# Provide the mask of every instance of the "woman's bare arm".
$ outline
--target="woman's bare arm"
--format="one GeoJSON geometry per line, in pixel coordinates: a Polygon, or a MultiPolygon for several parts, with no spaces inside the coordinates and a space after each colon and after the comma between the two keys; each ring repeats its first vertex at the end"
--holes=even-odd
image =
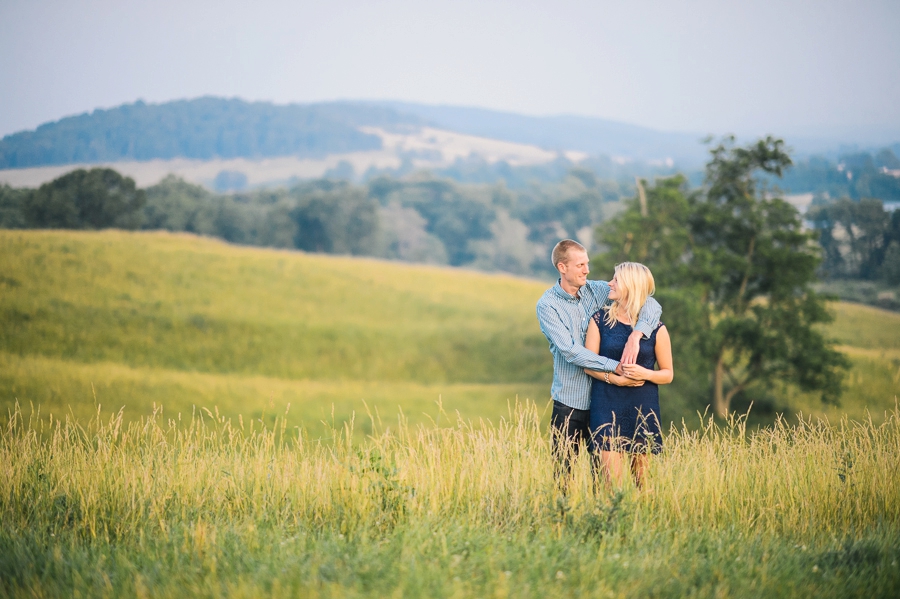
{"type": "Polygon", "coordinates": [[[657,333],[655,348],[656,361],[659,367],[659,370],[651,370],[635,364],[623,366],[626,376],[631,379],[648,381],[660,385],[668,384],[672,382],[674,375],[671,344],[671,340],[666,327],[662,326],[657,333]]]}
{"type": "Polygon", "coordinates": [[[644,384],[644,380],[636,380],[610,372],[597,371],[586,369],[583,371],[590,376],[602,382],[607,382],[607,373],[608,375],[608,383],[618,386],[638,387],[644,384]]]}
{"type": "Polygon", "coordinates": [[[584,346],[585,348],[594,353],[599,355],[601,336],[599,328],[593,317],[591,317],[586,334],[584,346]]]}
{"type": "MultiPolygon", "coordinates": [[[[585,373],[594,378],[607,383],[607,374],[609,383],[620,386],[641,386],[645,382],[632,379],[613,373],[584,369],[585,373]]],[[[600,329],[592,317],[589,324],[585,341],[585,348],[595,353],[599,353],[601,338],[600,329]]]]}

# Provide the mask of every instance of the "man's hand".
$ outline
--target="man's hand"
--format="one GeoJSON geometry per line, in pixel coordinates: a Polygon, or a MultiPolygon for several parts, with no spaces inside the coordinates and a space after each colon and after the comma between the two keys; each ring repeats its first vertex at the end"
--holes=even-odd
{"type": "Polygon", "coordinates": [[[639,331],[635,330],[630,335],[624,349],[620,363],[626,365],[635,364],[639,349],[639,344],[643,334],[639,331]]]}
{"type": "Polygon", "coordinates": [[[626,387],[639,387],[644,385],[644,380],[635,380],[630,378],[626,376],[619,376],[614,374],[610,374],[609,378],[609,382],[614,385],[626,387]]]}

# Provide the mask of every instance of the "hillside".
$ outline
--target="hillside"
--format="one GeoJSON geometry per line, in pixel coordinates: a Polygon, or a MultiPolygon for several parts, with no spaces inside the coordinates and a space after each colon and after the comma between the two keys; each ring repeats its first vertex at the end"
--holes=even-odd
{"type": "Polygon", "coordinates": [[[592,156],[603,155],[662,162],[668,159],[678,163],[681,168],[697,168],[708,159],[708,150],[701,142],[706,133],[668,132],[599,118],[570,115],[550,116],[531,116],[472,107],[436,106],[402,102],[375,103],[395,109],[399,112],[417,116],[438,127],[469,134],[533,145],[549,149],[581,151],[592,156]]]}
{"type": "MultiPolygon", "coordinates": [[[[347,102],[285,105],[210,97],[153,104],[137,102],[65,118],[39,126],[36,130],[13,133],[0,139],[0,169],[76,164],[182,159],[203,160],[255,159],[280,157],[321,158],[325,156],[381,149],[383,141],[371,128],[388,129],[396,133],[413,133],[428,125],[450,134],[478,137],[469,150],[481,157],[484,140],[521,144],[550,151],[550,161],[560,152],[573,151],[586,155],[623,156],[631,159],[664,161],[673,158],[694,167],[706,158],[706,150],[699,142],[699,135],[662,132],[642,127],[590,117],[535,117],[481,109],[431,106],[407,103],[347,102]]],[[[411,149],[444,152],[445,147],[430,147],[411,149]]],[[[490,151],[482,157],[489,162],[493,161],[490,151]]],[[[422,140],[413,139],[413,144],[422,145],[422,140]]]]}
{"type": "Polygon", "coordinates": [[[320,157],[330,154],[381,148],[380,137],[359,131],[359,126],[389,126],[418,124],[418,118],[402,115],[389,108],[333,103],[281,106],[263,102],[251,103],[236,99],[204,97],[161,104],[147,104],[140,101],[106,110],[101,109],[42,125],[33,131],[25,131],[6,136],[0,142],[0,168],[19,168],[37,166],[181,158],[205,160],[211,159],[256,158],[288,156],[320,157]]]}
{"type": "MultiPolygon", "coordinates": [[[[534,304],[547,284],[532,280],[453,269],[233,246],[205,238],[160,233],[0,231],[0,408],[5,413],[16,401],[40,407],[43,414],[90,416],[99,402],[107,412],[124,406],[128,419],[144,415],[155,402],[172,417],[200,406],[228,414],[260,417],[284,412],[291,403],[291,423],[316,428],[321,420],[343,421],[367,404],[391,422],[399,407],[415,421],[436,413],[439,397],[449,415],[458,409],[466,418],[499,418],[517,397],[547,403],[551,370],[550,358],[534,317],[534,304]]],[[[900,390],[900,315],[848,304],[837,304],[837,320],[830,330],[855,362],[842,408],[824,408],[812,397],[790,397],[780,409],[863,418],[868,407],[878,419],[900,390]]],[[[697,406],[678,398],[677,387],[664,391],[664,419],[691,418],[697,406]]]]}
{"type": "Polygon", "coordinates": [[[458,407],[471,416],[499,416],[517,394],[537,399],[547,394],[551,366],[533,314],[543,283],[510,277],[377,261],[245,248],[187,235],[151,234],[0,231],[0,404],[4,412],[15,401],[36,403],[58,415],[71,409],[81,417],[93,411],[94,398],[108,410],[127,406],[126,415],[143,414],[152,402],[164,405],[170,413],[189,412],[194,404],[218,407],[230,413],[257,414],[271,406],[283,413],[288,402],[314,424],[330,414],[333,401],[342,419],[364,399],[394,415],[399,404],[406,410],[433,412],[439,396],[450,413],[458,407]]]}

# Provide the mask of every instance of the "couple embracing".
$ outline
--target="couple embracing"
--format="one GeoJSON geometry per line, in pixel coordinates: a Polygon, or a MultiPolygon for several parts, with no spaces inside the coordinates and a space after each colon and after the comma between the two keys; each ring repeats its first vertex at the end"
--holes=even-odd
{"type": "Polygon", "coordinates": [[[545,292],[536,305],[541,330],[548,339],[554,362],[554,376],[551,391],[553,402],[550,431],[561,474],[569,469],[571,457],[584,441],[610,481],[621,485],[625,469],[629,467],[639,487],[643,482],[650,454],[658,453],[662,448],[658,386],[672,382],[673,374],[671,343],[667,329],[660,321],[661,307],[652,296],[655,289],[652,273],[642,264],[628,262],[618,265],[611,282],[587,280],[589,261],[585,248],[573,240],[563,240],[553,248],[552,260],[559,273],[558,283],[545,292]]]}

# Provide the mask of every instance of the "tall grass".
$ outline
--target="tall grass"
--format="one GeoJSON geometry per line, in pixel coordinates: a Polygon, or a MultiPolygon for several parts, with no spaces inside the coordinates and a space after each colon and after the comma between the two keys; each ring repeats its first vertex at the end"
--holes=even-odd
{"type": "Polygon", "coordinates": [[[802,420],[748,434],[739,418],[721,427],[706,419],[701,426],[674,429],[666,436],[664,453],[652,462],[646,489],[611,490],[592,476],[588,458],[580,456],[565,491],[554,481],[551,454],[537,405],[516,403],[498,424],[463,420],[413,426],[401,415],[389,424],[370,414],[371,435],[359,442],[349,421],[326,443],[311,440],[281,417],[272,428],[259,420],[227,418],[204,409],[178,418],[159,410],[137,421],[99,414],[88,424],[29,416],[15,409],[0,437],[0,594],[12,596],[186,596],[622,596],[895,596],[900,589],[900,409],[894,408],[883,424],[802,420]]]}

